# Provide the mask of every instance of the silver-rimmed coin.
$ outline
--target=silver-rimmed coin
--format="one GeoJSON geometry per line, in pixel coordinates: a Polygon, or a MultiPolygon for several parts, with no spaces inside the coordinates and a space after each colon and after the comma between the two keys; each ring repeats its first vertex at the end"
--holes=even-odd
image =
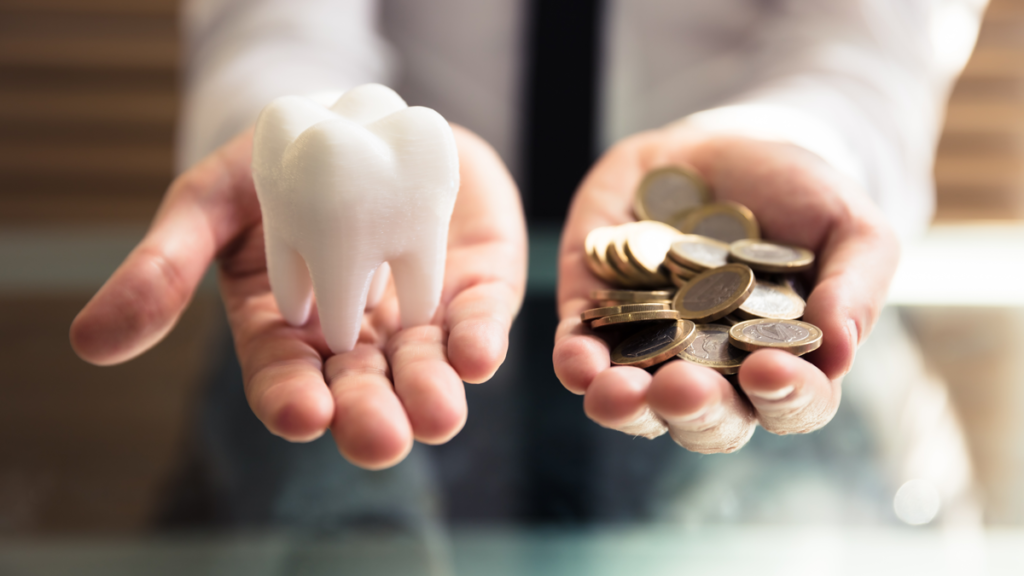
{"type": "Polygon", "coordinates": [[[792,273],[807,270],[813,265],[814,255],[811,251],[804,248],[760,240],[748,240],[737,240],[730,245],[730,260],[746,264],[756,271],[766,273],[792,273]]]}
{"type": "Polygon", "coordinates": [[[655,169],[647,173],[638,187],[634,202],[634,212],[639,220],[654,220],[669,224],[688,210],[711,201],[711,193],[701,177],[695,173],[680,167],[672,166],[655,169]]]}
{"type": "Polygon", "coordinates": [[[692,278],[698,274],[698,272],[680,264],[671,258],[670,257],[666,257],[662,264],[667,271],[686,280],[692,278]]]}
{"type": "Polygon", "coordinates": [[[732,326],[739,323],[743,321],[743,319],[736,317],[735,314],[730,314],[716,321],[716,323],[723,324],[723,325],[732,326]]]}
{"type": "Polygon", "coordinates": [[[733,314],[744,319],[764,318],[773,319],[798,319],[803,316],[806,305],[805,301],[791,289],[785,286],[762,280],[757,280],[753,290],[750,295],[733,314]]]}
{"type": "Polygon", "coordinates": [[[772,348],[785,350],[799,356],[815,350],[821,345],[823,334],[819,328],[810,323],[792,320],[756,319],[742,322],[730,328],[729,335],[729,340],[732,345],[743,350],[752,351],[764,348],[772,348]]]}
{"type": "Polygon", "coordinates": [[[798,275],[794,274],[777,274],[769,277],[770,280],[776,283],[787,287],[795,292],[799,296],[806,301],[808,297],[808,291],[798,275]]]}
{"type": "Polygon", "coordinates": [[[746,206],[733,202],[719,202],[721,203],[708,204],[691,210],[677,222],[671,223],[680,231],[687,234],[696,234],[712,238],[727,243],[742,239],[755,239],[760,237],[760,228],[754,215],[746,206]]]}
{"type": "Polygon", "coordinates": [[[680,288],[673,301],[673,308],[678,311],[681,318],[693,320],[697,322],[711,322],[733,312],[748,298],[753,289],[755,281],[754,274],[750,268],[741,264],[727,264],[727,265],[700,273],[688,282],[685,287],[680,288]]]}
{"type": "Polygon", "coordinates": [[[666,255],[676,263],[698,272],[722,266],[726,264],[728,260],[730,245],[712,238],[691,234],[687,234],[676,238],[671,244],[666,255]]]}
{"type": "Polygon", "coordinates": [[[711,368],[725,375],[738,373],[741,364],[747,353],[730,345],[729,340],[730,327],[717,324],[698,324],[695,329],[695,335],[688,345],[678,354],[679,358],[694,363],[711,368]]]}
{"type": "Polygon", "coordinates": [[[611,351],[611,363],[615,365],[625,365],[643,368],[649,367],[671,359],[689,344],[695,333],[695,324],[686,320],[680,320],[673,323],[652,327],[632,335],[624,340],[611,351]]]}

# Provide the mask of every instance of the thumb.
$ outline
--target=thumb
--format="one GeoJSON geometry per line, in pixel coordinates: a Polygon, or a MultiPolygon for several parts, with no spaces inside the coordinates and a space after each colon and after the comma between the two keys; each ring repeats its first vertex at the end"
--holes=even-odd
{"type": "Polygon", "coordinates": [[[259,222],[259,210],[249,168],[253,133],[249,131],[239,136],[202,162],[175,180],[145,237],[77,316],[71,325],[70,339],[73,349],[84,360],[97,365],[111,365],[129,360],[158,343],[173,327],[189,302],[205,272],[217,253],[243,230],[259,222]]]}

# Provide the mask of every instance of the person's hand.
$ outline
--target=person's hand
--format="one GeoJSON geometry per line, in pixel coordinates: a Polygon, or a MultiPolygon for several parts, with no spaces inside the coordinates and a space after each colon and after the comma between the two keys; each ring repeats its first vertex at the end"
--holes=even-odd
{"type": "Polygon", "coordinates": [[[598,161],[581,185],[573,201],[561,242],[558,298],[560,319],[553,356],[555,372],[566,388],[584,396],[585,411],[598,425],[652,438],[667,431],[678,444],[690,450],[705,453],[736,451],[748,441],[758,424],[776,434],[807,433],[829,423],[840,403],[842,376],[850,369],[857,347],[869,333],[882,306],[899,255],[896,237],[865,193],[815,155],[795,146],[731,137],[707,137],[677,126],[634,136],[618,144],[598,161]],[[590,229],[635,220],[632,211],[633,192],[647,170],[666,165],[684,165],[696,169],[709,184],[718,200],[733,200],[748,206],[755,214],[767,239],[809,248],[817,254],[816,282],[807,302],[805,320],[824,330],[822,347],[802,358],[777,350],[759,350],[747,356],[737,378],[746,399],[724,377],[711,369],[679,360],[666,363],[653,374],[633,367],[610,367],[609,346],[580,322],[580,312],[594,306],[588,293],[605,285],[586,268],[584,240],[590,229]]]}
{"type": "Polygon", "coordinates": [[[342,454],[353,463],[372,470],[394,465],[405,457],[415,439],[430,444],[443,443],[460,431],[468,415],[462,381],[477,383],[489,380],[505,358],[511,324],[523,299],[526,270],[526,234],[518,190],[498,156],[486,143],[466,130],[454,127],[460,158],[461,183],[450,227],[442,301],[431,325],[401,329],[393,283],[379,304],[364,314],[358,345],[350,352],[332,356],[323,338],[316,310],[305,327],[292,327],[283,320],[269,287],[259,206],[250,172],[252,131],[242,134],[173,182],[147,235],[77,317],[71,328],[71,344],[81,358],[98,365],[116,364],[135,357],[161,340],[177,321],[213,258],[220,264],[220,285],[241,366],[250,407],[271,432],[291,441],[311,441],[330,429],[342,454]]]}

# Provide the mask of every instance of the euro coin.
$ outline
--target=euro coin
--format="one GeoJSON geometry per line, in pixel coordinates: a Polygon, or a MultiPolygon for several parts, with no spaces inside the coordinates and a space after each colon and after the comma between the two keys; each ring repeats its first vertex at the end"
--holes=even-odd
{"type": "Polygon", "coordinates": [[[667,284],[667,278],[653,276],[631,262],[626,251],[626,242],[630,233],[639,222],[634,222],[621,225],[617,227],[615,236],[609,247],[608,256],[613,268],[620,272],[625,285],[636,287],[647,287],[667,284]]]}
{"type": "Polygon", "coordinates": [[[770,279],[776,283],[787,287],[793,291],[799,296],[806,301],[808,297],[808,293],[803,283],[800,279],[798,275],[792,274],[778,274],[771,276],[770,279]]]}
{"type": "Polygon", "coordinates": [[[630,263],[653,279],[657,277],[663,284],[667,283],[667,279],[661,271],[660,267],[673,241],[682,235],[679,231],[669,225],[653,221],[642,221],[630,226],[626,234],[624,245],[625,252],[630,263]]]}
{"type": "Polygon", "coordinates": [[[582,322],[589,322],[599,318],[621,314],[665,310],[670,310],[670,304],[665,302],[660,303],[642,303],[621,305],[596,308],[584,311],[581,315],[582,322]]]}
{"type": "Polygon", "coordinates": [[[607,252],[608,246],[614,235],[614,226],[605,226],[591,230],[585,240],[585,250],[587,267],[599,278],[613,284],[618,281],[617,275],[607,262],[607,252]]]}
{"type": "Polygon", "coordinates": [[[734,313],[737,316],[746,319],[760,318],[793,320],[803,316],[806,304],[803,299],[788,287],[763,280],[756,280],[752,293],[734,313]]]}
{"type": "Polygon", "coordinates": [[[743,319],[736,317],[735,314],[730,314],[716,321],[718,323],[723,324],[728,326],[732,326],[741,322],[743,319]]]}
{"type": "Polygon", "coordinates": [[[695,335],[686,347],[677,355],[680,359],[711,368],[722,374],[727,375],[738,373],[740,366],[747,353],[729,345],[729,339],[730,327],[717,324],[698,324],[695,329],[695,335]]]}
{"type": "Polygon", "coordinates": [[[653,170],[647,173],[641,182],[634,198],[634,211],[638,220],[652,220],[671,224],[681,213],[711,201],[711,193],[701,177],[695,173],[679,167],[671,166],[653,170]]]}
{"type": "Polygon", "coordinates": [[[672,300],[676,292],[676,289],[666,290],[654,290],[648,291],[613,289],[598,289],[591,292],[591,299],[598,301],[614,301],[622,304],[639,303],[668,302],[672,300]]]}
{"type": "Polygon", "coordinates": [[[652,327],[639,332],[627,338],[611,351],[611,362],[615,365],[625,365],[645,368],[669,360],[687,346],[693,338],[695,333],[695,326],[692,322],[685,320],[679,320],[672,323],[652,327]]]}
{"type": "Polygon", "coordinates": [[[688,282],[685,287],[680,288],[673,301],[673,308],[679,312],[680,318],[692,320],[696,322],[710,322],[728,315],[738,308],[749,296],[753,290],[755,282],[754,274],[750,268],[741,264],[727,264],[727,265],[700,273],[688,282]]]}
{"type": "Polygon", "coordinates": [[[670,257],[666,257],[662,264],[671,274],[674,274],[684,279],[688,279],[692,278],[698,274],[698,272],[680,264],[670,257]]]}
{"type": "Polygon", "coordinates": [[[755,319],[739,323],[729,329],[729,342],[735,347],[743,350],[752,351],[764,348],[772,348],[785,350],[799,356],[815,350],[821,345],[823,334],[819,328],[810,323],[793,320],[755,319]]]}
{"type": "Polygon", "coordinates": [[[807,270],[813,265],[814,255],[811,251],[803,248],[759,240],[748,240],[734,241],[730,247],[730,260],[746,264],[756,271],[764,273],[792,273],[807,270]]]}
{"type": "Polygon", "coordinates": [[[678,313],[673,309],[661,310],[619,314],[598,318],[592,321],[590,325],[592,329],[622,328],[624,325],[643,324],[654,322],[674,321],[679,319],[678,313]]]}
{"type": "Polygon", "coordinates": [[[679,236],[672,242],[666,255],[675,262],[698,272],[722,266],[728,262],[730,245],[708,237],[690,234],[679,236]]]}
{"type": "Polygon", "coordinates": [[[681,277],[675,274],[669,273],[669,278],[673,285],[679,288],[685,287],[688,282],[688,280],[681,277]]]}
{"type": "Polygon", "coordinates": [[[639,288],[644,286],[626,273],[616,263],[614,247],[614,241],[609,244],[607,249],[605,261],[612,272],[615,276],[616,280],[613,284],[629,288],[639,288]]]}
{"type": "Polygon", "coordinates": [[[690,211],[673,224],[680,231],[687,234],[696,234],[712,238],[727,243],[743,239],[756,239],[760,237],[760,230],[756,219],[751,211],[743,205],[733,202],[722,202],[701,206],[690,211]]]}

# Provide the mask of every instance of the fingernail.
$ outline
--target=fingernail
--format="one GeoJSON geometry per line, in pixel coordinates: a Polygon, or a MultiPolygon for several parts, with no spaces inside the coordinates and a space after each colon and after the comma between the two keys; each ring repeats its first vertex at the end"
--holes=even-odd
{"type": "Polygon", "coordinates": [[[759,399],[770,401],[775,401],[780,400],[790,395],[795,389],[795,385],[789,385],[779,389],[768,391],[747,391],[748,395],[753,396],[759,399]]]}

